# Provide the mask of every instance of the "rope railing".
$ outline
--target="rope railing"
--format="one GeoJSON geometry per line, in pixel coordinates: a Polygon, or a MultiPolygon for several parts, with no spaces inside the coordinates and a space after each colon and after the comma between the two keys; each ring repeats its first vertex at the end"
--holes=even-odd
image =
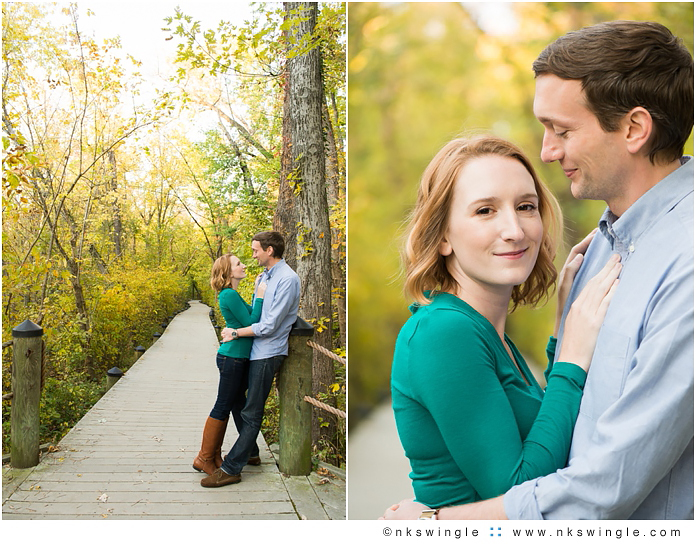
{"type": "Polygon", "coordinates": [[[330,406],[313,398],[309,396],[305,396],[303,400],[317,407],[336,415],[341,418],[346,418],[346,413],[343,411],[330,406]]]}
{"type": "MultiPolygon", "coordinates": [[[[323,409],[337,416],[346,419],[346,413],[341,410],[319,401],[309,396],[305,396],[303,400],[317,407],[323,409]]],[[[322,346],[310,340],[307,340],[307,345],[346,366],[346,362],[345,358],[341,357],[322,346]]]]}
{"type": "Polygon", "coordinates": [[[316,343],[308,339],[307,345],[330,357],[341,364],[346,365],[346,359],[336,354],[316,343]]]}

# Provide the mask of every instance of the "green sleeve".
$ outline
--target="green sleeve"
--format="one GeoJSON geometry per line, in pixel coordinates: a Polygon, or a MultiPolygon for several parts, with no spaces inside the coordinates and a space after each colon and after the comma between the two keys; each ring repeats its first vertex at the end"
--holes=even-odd
{"type": "Polygon", "coordinates": [[[544,376],[547,382],[552,371],[555,357],[555,353],[557,344],[557,340],[555,336],[550,336],[547,345],[546,349],[547,361],[547,367],[544,373],[544,376]]]}
{"type": "Polygon", "coordinates": [[[248,326],[259,321],[262,309],[263,299],[256,298],[253,309],[250,311],[244,300],[235,290],[223,290],[220,294],[219,301],[221,311],[226,321],[227,326],[236,328],[248,326]]]}
{"type": "Polygon", "coordinates": [[[247,305],[249,309],[250,315],[249,317],[250,321],[250,325],[259,321],[261,316],[263,303],[263,298],[256,298],[254,302],[253,310],[250,305],[247,305]]]}
{"type": "Polygon", "coordinates": [[[494,340],[475,322],[462,322],[460,313],[442,310],[436,322],[432,317],[425,318],[419,329],[419,336],[411,341],[410,382],[421,402],[431,413],[450,453],[460,469],[483,499],[499,496],[512,486],[550,473],[565,466],[584,381],[584,371],[573,364],[557,364],[536,419],[526,439],[521,439],[515,416],[495,369],[494,340]]]}

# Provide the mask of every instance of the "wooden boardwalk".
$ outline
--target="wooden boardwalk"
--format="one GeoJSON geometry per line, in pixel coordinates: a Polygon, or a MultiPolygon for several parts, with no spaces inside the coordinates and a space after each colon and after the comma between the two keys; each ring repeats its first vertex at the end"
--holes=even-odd
{"type": "MultiPolygon", "coordinates": [[[[199,485],[203,474],[193,470],[191,463],[200,446],[202,427],[215,399],[218,375],[215,360],[218,343],[215,332],[209,320],[209,308],[193,300],[190,308],[175,317],[160,338],[62,440],[57,451],[44,456],[37,467],[24,471],[3,467],[3,519],[262,519],[270,520],[345,519],[345,479],[333,476],[327,481],[314,473],[308,477],[285,477],[279,473],[274,457],[260,434],[262,465],[245,467],[240,484],[207,490],[199,485]]],[[[231,420],[222,450],[227,452],[237,436],[231,420]]]]}

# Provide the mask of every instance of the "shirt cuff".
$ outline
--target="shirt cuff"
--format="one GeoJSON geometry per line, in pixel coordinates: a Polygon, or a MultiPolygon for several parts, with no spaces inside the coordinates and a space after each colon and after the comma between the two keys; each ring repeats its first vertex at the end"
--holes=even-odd
{"type": "Polygon", "coordinates": [[[535,491],[537,483],[537,479],[531,479],[519,485],[514,486],[506,492],[503,498],[504,509],[508,520],[542,520],[543,518],[538,508],[538,504],[535,495],[535,491]]]}
{"type": "Polygon", "coordinates": [[[553,369],[548,377],[549,382],[552,377],[564,377],[575,383],[580,389],[583,389],[587,378],[587,372],[579,366],[573,363],[567,362],[557,362],[553,365],[553,369]]]}

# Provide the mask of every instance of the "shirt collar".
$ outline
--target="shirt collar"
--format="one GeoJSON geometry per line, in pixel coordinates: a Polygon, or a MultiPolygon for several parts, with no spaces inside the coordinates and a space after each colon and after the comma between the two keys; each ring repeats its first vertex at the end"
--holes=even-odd
{"type": "Polygon", "coordinates": [[[626,253],[632,253],[639,238],[647,229],[660,219],[693,190],[694,164],[691,157],[685,156],[681,159],[682,165],[650,189],[631,205],[621,217],[617,217],[607,207],[599,222],[600,230],[610,243],[613,250],[617,252],[624,258],[626,253]]]}
{"type": "Polygon", "coordinates": [[[271,279],[275,273],[279,270],[280,265],[285,263],[285,259],[282,259],[272,267],[269,269],[270,268],[265,268],[263,272],[264,272],[267,279],[271,279]]]}

